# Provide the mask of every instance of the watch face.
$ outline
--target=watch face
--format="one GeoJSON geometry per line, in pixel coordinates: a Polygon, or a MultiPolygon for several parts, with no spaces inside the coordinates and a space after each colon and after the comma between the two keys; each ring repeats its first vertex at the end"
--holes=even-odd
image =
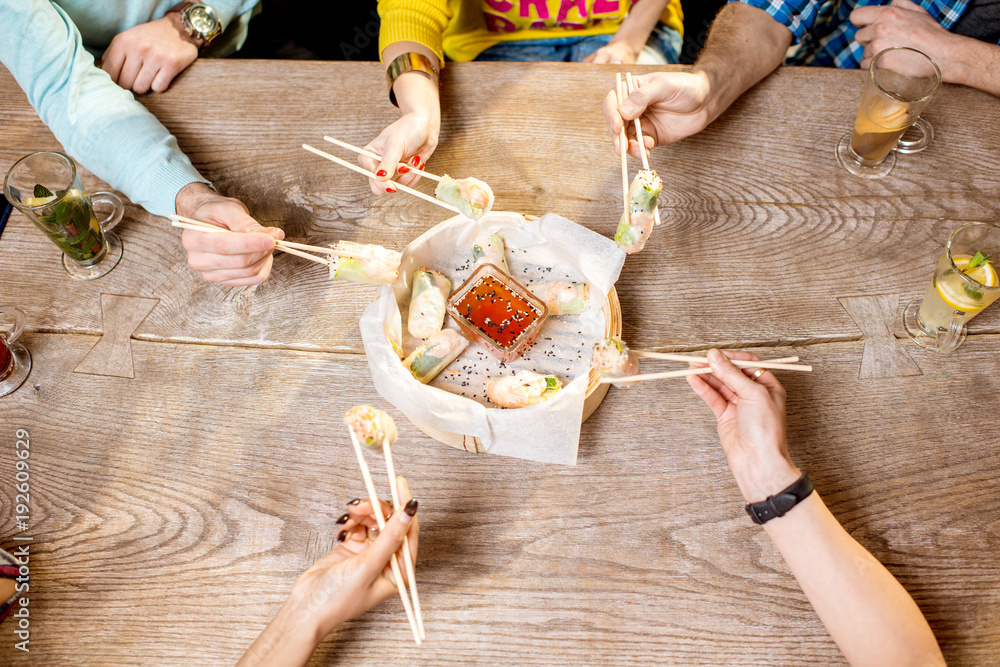
{"type": "Polygon", "coordinates": [[[197,31],[203,35],[208,35],[215,29],[217,25],[215,16],[208,11],[203,6],[197,5],[192,7],[188,15],[192,25],[197,31]]]}

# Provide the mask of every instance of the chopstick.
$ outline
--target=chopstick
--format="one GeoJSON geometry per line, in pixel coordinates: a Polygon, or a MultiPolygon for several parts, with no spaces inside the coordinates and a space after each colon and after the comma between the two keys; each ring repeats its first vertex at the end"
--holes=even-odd
{"type": "MultiPolygon", "coordinates": [[[[419,634],[421,639],[425,638],[422,615],[417,590],[415,576],[415,569],[409,547],[408,537],[404,534],[403,543],[404,566],[406,567],[410,593],[412,597],[413,609],[419,634]]],[[[394,512],[398,512],[402,510],[400,502],[395,471],[388,438],[383,436],[382,445],[390,485],[390,489],[394,512]]]]}
{"type": "MultiPolygon", "coordinates": [[[[317,258],[293,251],[288,249],[297,249],[337,256],[356,259],[372,259],[371,255],[363,253],[353,253],[328,247],[315,246],[282,240],[275,243],[278,250],[305,257],[314,261],[321,261],[317,258]]],[[[208,233],[231,232],[231,230],[223,228],[216,224],[185,217],[172,213],[169,217],[174,221],[173,226],[208,233]]],[[[328,259],[321,262],[329,264],[328,259]]]]}
{"type": "MultiPolygon", "coordinates": [[[[329,136],[324,135],[323,139],[329,142],[356,153],[372,158],[381,162],[382,157],[374,153],[363,148],[360,148],[329,136]]],[[[406,167],[411,172],[416,173],[435,181],[439,182],[443,180],[443,177],[416,168],[404,163],[398,163],[398,166],[406,167]]]]}
{"type": "MultiPolygon", "coordinates": [[[[373,179],[377,178],[375,174],[361,167],[335,156],[326,153],[306,144],[302,144],[303,148],[313,153],[336,163],[344,167],[364,175],[373,179]]],[[[439,206],[455,213],[461,214],[461,211],[456,207],[417,190],[398,183],[394,183],[395,187],[407,193],[439,206]]]]}
{"type": "MultiPolygon", "coordinates": [[[[799,360],[797,356],[759,361],[739,360],[731,359],[730,362],[737,367],[750,368],[760,368],[792,370],[803,370],[812,367],[790,365],[799,360]]],[[[707,357],[702,356],[662,353],[640,350],[631,350],[637,357],[685,362],[702,363],[708,363],[707,357]]]]}
{"type": "MultiPolygon", "coordinates": [[[[611,378],[601,378],[599,384],[608,384],[672,378],[711,373],[711,368],[706,367],[702,368],[692,368],[680,370],[611,378]]],[[[749,362],[749,367],[762,368],[766,367],[778,370],[788,370],[808,372],[812,371],[812,367],[805,365],[783,364],[773,362],[749,362]]]]}
{"type": "MultiPolygon", "coordinates": [[[[629,189],[627,162],[628,141],[624,123],[620,132],[621,154],[621,162],[623,189],[624,212],[625,220],[630,222],[629,189]]],[[[619,108],[623,103],[624,99],[623,88],[623,83],[621,73],[616,73],[616,97],[619,108]]]]}
{"type": "MultiPolygon", "coordinates": [[[[362,473],[380,532],[385,529],[385,521],[380,504],[368,466],[359,442],[353,430],[349,429],[350,435],[362,473]]],[[[390,560],[391,568],[400,597],[417,646],[422,643],[421,636],[416,623],[407,591],[399,566],[397,555],[393,553],[390,560]]]]}
{"type": "MultiPolygon", "coordinates": [[[[642,134],[640,120],[638,117],[634,120],[637,139],[640,148],[640,152],[643,169],[649,171],[649,166],[642,134]]],[[[635,91],[631,73],[626,71],[626,77],[628,92],[630,94],[635,91]]],[[[660,218],[657,205],[654,209],[654,221],[657,226],[661,224],[660,218]]]]}

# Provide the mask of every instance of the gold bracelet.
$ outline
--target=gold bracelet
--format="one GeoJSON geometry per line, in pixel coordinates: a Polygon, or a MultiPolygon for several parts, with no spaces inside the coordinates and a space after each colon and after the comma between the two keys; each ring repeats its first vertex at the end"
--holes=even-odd
{"type": "Polygon", "coordinates": [[[437,77],[439,73],[429,58],[422,54],[414,52],[408,52],[399,55],[392,61],[386,71],[390,102],[399,107],[393,89],[395,81],[401,74],[410,71],[417,71],[432,79],[437,77]]]}

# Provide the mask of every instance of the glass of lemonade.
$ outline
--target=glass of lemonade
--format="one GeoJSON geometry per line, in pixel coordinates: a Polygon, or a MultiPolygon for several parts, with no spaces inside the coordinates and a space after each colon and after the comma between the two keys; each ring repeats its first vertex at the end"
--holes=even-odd
{"type": "Polygon", "coordinates": [[[1000,281],[996,264],[1000,259],[1000,226],[987,223],[971,223],[958,228],[950,235],[946,249],[936,267],[931,284],[923,299],[915,299],[906,306],[903,313],[903,323],[908,336],[919,346],[939,352],[951,352],[961,345],[967,335],[966,323],[1000,297],[1000,281]]]}
{"type": "Polygon", "coordinates": [[[122,256],[122,245],[117,236],[109,231],[122,219],[124,207],[120,198],[110,192],[100,192],[90,195],[84,190],[75,164],[70,157],[60,151],[38,151],[22,158],[11,167],[4,181],[3,191],[6,198],[44,233],[63,253],[63,266],[74,279],[89,280],[105,275],[117,265],[122,256]],[[105,218],[99,221],[94,210],[94,203],[110,205],[112,212],[105,218]]]}
{"type": "Polygon", "coordinates": [[[870,64],[853,131],[843,136],[836,148],[837,159],[850,173],[863,178],[882,178],[891,171],[895,163],[895,152],[914,153],[925,149],[934,137],[932,125],[918,116],[940,89],[942,80],[940,69],[929,56],[918,50],[907,47],[893,47],[877,53],[870,64]],[[905,140],[901,138],[911,126],[923,133],[919,139],[905,140]]]}

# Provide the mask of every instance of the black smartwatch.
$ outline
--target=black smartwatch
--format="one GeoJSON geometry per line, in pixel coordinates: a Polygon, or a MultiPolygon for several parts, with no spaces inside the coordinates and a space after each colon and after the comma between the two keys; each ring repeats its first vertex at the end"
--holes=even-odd
{"type": "Polygon", "coordinates": [[[813,491],[815,486],[804,472],[798,480],[782,491],[777,494],[770,496],[763,501],[746,505],[745,509],[755,524],[761,525],[772,519],[782,517],[799,503],[807,498],[813,491]]]}

